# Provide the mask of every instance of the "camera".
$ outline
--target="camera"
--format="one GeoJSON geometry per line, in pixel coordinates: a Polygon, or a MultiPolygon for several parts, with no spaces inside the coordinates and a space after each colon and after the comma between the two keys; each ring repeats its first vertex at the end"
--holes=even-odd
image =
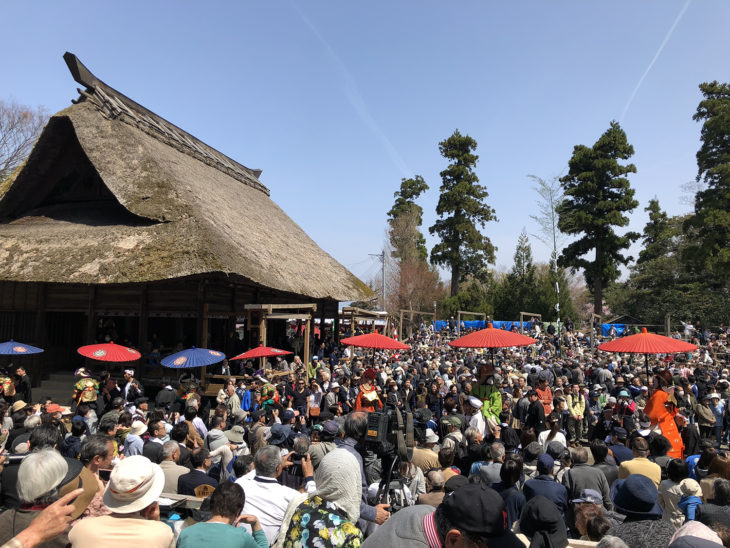
{"type": "Polygon", "coordinates": [[[369,413],[365,442],[366,447],[373,451],[382,461],[382,469],[383,473],[375,500],[376,504],[384,503],[390,505],[390,511],[394,513],[405,506],[404,488],[404,481],[399,472],[400,461],[410,461],[413,453],[414,442],[413,415],[409,413],[403,413],[395,407],[386,405],[383,411],[369,413]]]}

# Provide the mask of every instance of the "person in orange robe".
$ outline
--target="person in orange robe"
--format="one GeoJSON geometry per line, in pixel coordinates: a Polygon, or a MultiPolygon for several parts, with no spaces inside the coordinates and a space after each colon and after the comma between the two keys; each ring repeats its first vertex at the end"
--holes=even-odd
{"type": "Polygon", "coordinates": [[[375,370],[369,367],[363,374],[362,381],[355,402],[355,410],[358,411],[373,412],[377,409],[382,409],[383,405],[376,390],[375,376],[376,376],[375,370]]]}
{"type": "Polygon", "coordinates": [[[673,403],[669,402],[670,392],[674,388],[669,386],[667,379],[663,375],[659,374],[654,377],[654,382],[653,391],[643,412],[650,417],[652,426],[659,425],[662,435],[668,439],[671,444],[672,448],[667,454],[673,458],[683,459],[684,445],[679,431],[674,418],[677,413],[676,407],[673,403]]]}

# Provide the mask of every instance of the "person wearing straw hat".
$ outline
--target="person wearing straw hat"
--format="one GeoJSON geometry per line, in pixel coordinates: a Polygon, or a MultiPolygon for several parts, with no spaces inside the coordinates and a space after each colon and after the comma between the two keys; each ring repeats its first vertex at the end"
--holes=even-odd
{"type": "Polygon", "coordinates": [[[107,548],[126,548],[137,545],[147,548],[167,548],[173,546],[173,533],[170,527],[159,521],[160,515],[157,500],[163,490],[165,478],[161,468],[145,457],[138,455],[123,459],[113,468],[103,499],[106,506],[112,511],[112,515],[89,518],[78,521],[71,530],[68,536],[73,548],[96,548],[100,546],[107,548]]]}

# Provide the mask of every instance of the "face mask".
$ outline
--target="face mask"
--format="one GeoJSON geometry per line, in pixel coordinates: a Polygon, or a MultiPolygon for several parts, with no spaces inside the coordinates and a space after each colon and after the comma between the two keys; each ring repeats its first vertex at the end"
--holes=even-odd
{"type": "Polygon", "coordinates": [[[677,393],[680,397],[684,395],[684,392],[682,391],[678,391],[677,393]]]}
{"type": "Polygon", "coordinates": [[[494,379],[492,378],[488,378],[486,382],[487,385],[493,385],[494,383],[494,379]]]}

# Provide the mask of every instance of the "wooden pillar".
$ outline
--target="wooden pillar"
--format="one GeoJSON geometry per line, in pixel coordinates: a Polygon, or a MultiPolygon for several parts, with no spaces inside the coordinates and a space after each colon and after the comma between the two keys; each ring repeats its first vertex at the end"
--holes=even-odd
{"type": "MultiPolygon", "coordinates": [[[[37,289],[37,306],[36,311],[34,344],[41,348],[45,348],[46,338],[46,297],[47,285],[43,283],[39,283],[37,289]]],[[[31,379],[39,383],[42,379],[43,375],[42,364],[42,360],[40,356],[36,356],[33,365],[33,370],[31,373],[31,379]]]]}
{"type": "MultiPolygon", "coordinates": [[[[263,345],[266,346],[267,342],[267,332],[266,334],[267,326],[266,322],[267,320],[267,316],[269,311],[265,310],[261,310],[259,320],[259,345],[263,345]]],[[[260,360],[260,366],[259,368],[263,370],[265,367],[265,358],[261,357],[260,360]]]]}
{"type": "MultiPolygon", "coordinates": [[[[197,300],[197,311],[198,315],[197,320],[197,346],[200,348],[207,348],[208,328],[208,305],[205,298],[205,281],[200,281],[198,285],[197,300]]],[[[202,384],[205,384],[205,368],[201,367],[200,375],[202,384]]]]}
{"type": "Polygon", "coordinates": [[[339,330],[339,307],[337,307],[336,310],[333,321],[333,333],[334,339],[337,344],[339,344],[339,337],[340,339],[339,330]]]}
{"type": "Polygon", "coordinates": [[[138,340],[138,347],[143,348],[149,337],[148,328],[149,323],[148,296],[148,284],[144,284],[141,288],[140,294],[139,311],[138,340]]]}
{"type": "MultiPolygon", "coordinates": [[[[95,343],[96,330],[95,307],[96,288],[94,285],[90,285],[88,289],[87,321],[87,336],[86,334],[87,344],[91,344],[95,343]]],[[[114,343],[118,343],[118,341],[113,341],[114,343]]]]}
{"type": "Polygon", "coordinates": [[[307,365],[307,367],[310,362],[310,332],[312,320],[312,316],[308,315],[304,328],[304,332],[303,359],[303,363],[307,365]]]}
{"type": "MultiPolygon", "coordinates": [[[[325,328],[325,322],[326,318],[325,307],[326,305],[325,300],[321,300],[319,305],[320,309],[320,318],[319,316],[320,324],[320,332],[322,340],[324,340],[325,328]]],[[[314,329],[314,326],[311,327],[314,329]]]]}
{"type": "MultiPolygon", "coordinates": [[[[204,303],[202,313],[202,336],[201,341],[200,348],[207,348],[208,344],[208,303],[204,303]]],[[[206,378],[206,368],[201,366],[201,383],[205,386],[206,378]]]]}

